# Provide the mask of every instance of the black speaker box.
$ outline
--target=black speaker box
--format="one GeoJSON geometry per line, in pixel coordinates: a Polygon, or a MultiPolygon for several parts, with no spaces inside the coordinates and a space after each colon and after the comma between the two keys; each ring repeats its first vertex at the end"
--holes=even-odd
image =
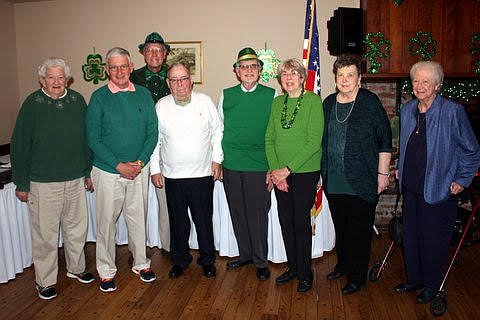
{"type": "Polygon", "coordinates": [[[327,22],[328,35],[327,48],[331,55],[339,55],[345,53],[352,53],[362,55],[363,53],[363,10],[359,8],[352,8],[340,7],[334,11],[334,15],[327,22]]]}

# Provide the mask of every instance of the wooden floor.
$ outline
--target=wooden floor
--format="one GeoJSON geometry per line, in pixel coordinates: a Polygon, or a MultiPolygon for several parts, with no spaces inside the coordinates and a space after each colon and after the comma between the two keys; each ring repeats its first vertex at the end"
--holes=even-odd
{"type": "MultiPolygon", "coordinates": [[[[109,319],[342,319],[433,319],[428,305],[415,304],[415,293],[399,295],[392,290],[393,286],[403,280],[403,269],[400,249],[395,252],[386,270],[377,282],[369,283],[353,295],[343,296],[340,291],[346,280],[327,281],[324,276],[335,264],[335,253],[326,253],[323,258],[314,259],[315,289],[306,294],[297,294],[296,281],[283,285],[276,285],[274,279],[283,272],[286,264],[269,264],[273,275],[268,281],[257,281],[255,274],[255,268],[251,265],[235,270],[226,270],[225,265],[228,259],[221,257],[217,259],[217,277],[210,279],[205,278],[199,266],[192,264],[182,277],[172,280],[167,277],[171,266],[168,255],[155,248],[147,250],[152,260],[152,265],[158,280],[149,284],[143,283],[129,268],[129,255],[127,246],[118,246],[117,251],[117,265],[119,269],[116,279],[118,290],[111,293],[103,293],[98,288],[98,280],[92,284],[82,284],[66,277],[62,250],[60,250],[58,283],[57,288],[59,296],[51,301],[40,300],[34,288],[34,267],[27,268],[13,280],[5,284],[0,284],[0,319],[109,319]]],[[[441,319],[480,319],[480,244],[465,248],[460,260],[447,282],[447,310],[441,319]]],[[[372,260],[383,256],[389,243],[387,235],[381,239],[374,239],[372,260]]],[[[88,271],[95,271],[95,243],[87,243],[86,250],[88,271]]]]}

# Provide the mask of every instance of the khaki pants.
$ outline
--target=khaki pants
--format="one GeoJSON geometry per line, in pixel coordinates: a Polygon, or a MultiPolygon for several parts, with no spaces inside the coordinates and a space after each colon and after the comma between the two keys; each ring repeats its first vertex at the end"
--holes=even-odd
{"type": "Polygon", "coordinates": [[[57,281],[58,265],[58,244],[60,223],[62,224],[64,243],[64,249],[67,271],[76,274],[85,271],[85,262],[84,247],[87,231],[87,215],[86,198],[84,184],[84,177],[69,181],[43,183],[37,182],[31,182],[28,203],[31,223],[32,245],[32,250],[36,281],[39,286],[44,287],[55,285],[57,281]]]}
{"type": "Polygon", "coordinates": [[[165,191],[165,187],[161,188],[156,188],[155,186],[155,190],[158,202],[159,227],[160,238],[162,247],[165,250],[169,252],[170,250],[170,229],[168,212],[165,191]]]}
{"type": "Polygon", "coordinates": [[[92,168],[92,179],[94,184],[96,195],[97,238],[96,247],[96,260],[97,270],[100,278],[113,278],[117,270],[115,263],[115,245],[116,223],[120,214],[123,210],[128,232],[128,246],[133,256],[133,269],[138,270],[150,267],[150,261],[146,256],[146,235],[145,231],[146,217],[148,202],[148,188],[149,168],[148,165],[143,168],[141,173],[133,180],[121,178],[119,174],[113,174],[102,170],[96,167],[92,168]]]}

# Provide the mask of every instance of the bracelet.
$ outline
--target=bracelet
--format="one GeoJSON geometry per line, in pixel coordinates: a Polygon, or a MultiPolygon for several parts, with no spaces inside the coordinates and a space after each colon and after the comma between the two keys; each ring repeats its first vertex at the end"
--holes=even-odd
{"type": "Polygon", "coordinates": [[[390,172],[386,173],[378,172],[379,175],[384,175],[382,176],[390,177],[391,175],[391,173],[390,172]]]}
{"type": "Polygon", "coordinates": [[[136,162],[142,169],[145,165],[144,162],[141,160],[136,160],[136,162]]]}

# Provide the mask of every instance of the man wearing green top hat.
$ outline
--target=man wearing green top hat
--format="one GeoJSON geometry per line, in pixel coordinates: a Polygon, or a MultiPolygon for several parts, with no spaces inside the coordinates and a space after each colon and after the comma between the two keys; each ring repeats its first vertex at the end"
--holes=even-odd
{"type": "MultiPolygon", "coordinates": [[[[147,65],[132,72],[130,78],[131,82],[145,87],[149,90],[155,103],[161,98],[171,93],[166,82],[167,75],[166,56],[170,50],[170,46],[164,42],[164,40],[156,31],[148,35],[143,43],[137,46],[142,54],[147,65]]],[[[155,188],[159,209],[159,231],[162,248],[167,251],[170,251],[170,233],[168,213],[164,188],[155,188]]]]}
{"type": "Polygon", "coordinates": [[[258,279],[265,280],[269,278],[270,274],[267,258],[268,249],[267,240],[268,212],[270,208],[271,190],[273,186],[268,173],[268,167],[265,152],[265,133],[269,118],[273,99],[275,95],[275,90],[257,83],[262,69],[263,63],[252,48],[244,48],[239,53],[233,67],[240,84],[230,88],[224,89],[220,97],[218,109],[220,117],[224,124],[224,133],[222,141],[222,146],[224,154],[223,169],[223,182],[235,234],[239,250],[239,258],[226,263],[228,269],[238,268],[247,264],[254,263],[257,269],[256,274],[258,279]]]}

